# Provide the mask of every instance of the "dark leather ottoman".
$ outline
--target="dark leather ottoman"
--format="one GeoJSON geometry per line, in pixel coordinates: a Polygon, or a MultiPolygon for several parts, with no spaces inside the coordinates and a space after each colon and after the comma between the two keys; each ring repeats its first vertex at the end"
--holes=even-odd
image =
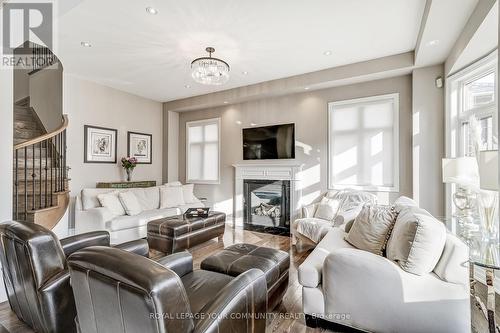
{"type": "Polygon", "coordinates": [[[288,253],[280,250],[242,243],[233,245],[226,248],[220,252],[205,259],[201,263],[201,269],[226,274],[232,276],[236,276],[253,268],[257,268],[265,273],[268,291],[268,311],[274,309],[281,301],[288,287],[290,259],[288,253]]]}
{"type": "Polygon", "coordinates": [[[168,254],[179,252],[191,247],[220,236],[224,234],[225,226],[226,214],[214,211],[209,213],[209,216],[205,218],[200,217],[190,218],[180,215],[160,219],[149,222],[147,226],[147,240],[150,248],[168,254]]]}

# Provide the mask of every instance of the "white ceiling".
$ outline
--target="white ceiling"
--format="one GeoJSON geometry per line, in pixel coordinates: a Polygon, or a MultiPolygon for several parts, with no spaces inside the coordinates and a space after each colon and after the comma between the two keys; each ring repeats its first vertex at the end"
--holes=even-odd
{"type": "Polygon", "coordinates": [[[193,0],[189,1],[169,0],[71,0],[59,12],[57,53],[68,73],[115,88],[159,101],[168,101],[247,85],[410,51],[414,49],[426,0],[311,0],[261,0],[245,1],[223,0],[193,0]],[[216,47],[215,56],[226,60],[231,66],[231,80],[223,86],[215,87],[197,84],[190,78],[190,63],[194,58],[205,55],[205,46],[216,47]],[[151,5],[159,10],[158,15],[150,15],[144,9],[151,5]],[[80,41],[90,41],[92,48],[81,48],[80,41]],[[332,51],[331,57],[322,54],[328,50],[332,51]]]}

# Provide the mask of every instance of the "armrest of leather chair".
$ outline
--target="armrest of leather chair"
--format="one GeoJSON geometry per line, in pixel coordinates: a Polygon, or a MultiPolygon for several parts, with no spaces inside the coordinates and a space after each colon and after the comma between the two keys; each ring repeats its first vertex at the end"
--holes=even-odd
{"type": "Polygon", "coordinates": [[[199,312],[206,315],[196,323],[195,332],[223,332],[227,331],[250,332],[265,332],[266,328],[267,298],[267,286],[265,277],[262,271],[258,269],[250,269],[233,280],[218,293],[213,301],[205,305],[199,312]]]}
{"type": "Polygon", "coordinates": [[[127,242],[113,246],[113,247],[124,250],[128,252],[134,253],[144,257],[149,258],[149,246],[147,240],[143,239],[138,239],[140,240],[136,240],[127,242]]]}
{"type": "Polygon", "coordinates": [[[110,234],[106,231],[93,231],[68,237],[60,240],[60,243],[63,249],[65,256],[67,257],[73,253],[81,249],[92,246],[110,246],[110,234]]]}
{"type": "Polygon", "coordinates": [[[76,314],[75,304],[73,294],[70,283],[70,276],[69,271],[65,269],[54,275],[41,286],[38,290],[40,302],[45,310],[41,312],[43,316],[47,331],[54,332],[73,332],[75,329],[74,317],[76,314]]]}
{"type": "Polygon", "coordinates": [[[175,253],[161,258],[156,261],[163,266],[173,271],[180,277],[181,277],[193,271],[193,262],[192,255],[187,252],[182,252],[178,253],[175,253]]]}

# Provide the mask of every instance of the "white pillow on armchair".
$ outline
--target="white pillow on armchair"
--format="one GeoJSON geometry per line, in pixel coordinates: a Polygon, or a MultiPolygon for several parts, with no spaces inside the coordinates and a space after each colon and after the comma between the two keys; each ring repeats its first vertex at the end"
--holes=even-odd
{"type": "Polygon", "coordinates": [[[340,205],[340,201],[336,199],[331,198],[323,197],[321,201],[318,205],[318,206],[314,215],[315,218],[321,219],[329,221],[333,221],[335,218],[338,212],[340,205]]]}

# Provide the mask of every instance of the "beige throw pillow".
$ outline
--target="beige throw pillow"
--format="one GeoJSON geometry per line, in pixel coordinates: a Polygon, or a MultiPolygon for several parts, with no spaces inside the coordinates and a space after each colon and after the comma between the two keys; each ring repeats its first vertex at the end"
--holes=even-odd
{"type": "Polygon", "coordinates": [[[97,195],[97,197],[102,207],[104,207],[108,209],[113,215],[117,216],[121,216],[125,215],[125,211],[118,197],[119,191],[113,191],[111,192],[97,195]]]}
{"type": "Polygon", "coordinates": [[[345,239],[349,243],[359,249],[365,250],[382,256],[386,243],[389,237],[397,215],[393,206],[369,205],[368,204],[363,206],[362,210],[356,218],[345,239]]]}
{"type": "Polygon", "coordinates": [[[119,192],[118,196],[123,207],[127,215],[132,216],[138,215],[142,212],[142,208],[140,203],[138,199],[134,193],[130,191],[125,191],[127,192],[119,192]]]}
{"type": "Polygon", "coordinates": [[[335,199],[324,197],[318,205],[314,217],[317,218],[326,220],[331,221],[335,218],[338,212],[340,206],[340,202],[336,199],[335,199]]]}
{"type": "Polygon", "coordinates": [[[182,186],[162,186],[160,189],[160,209],[177,207],[185,204],[183,195],[183,191],[182,186]]]}
{"type": "Polygon", "coordinates": [[[400,265],[403,270],[417,275],[421,275],[429,273],[434,270],[442,254],[446,241],[446,229],[444,224],[437,220],[429,213],[423,209],[412,206],[408,206],[401,209],[399,213],[391,236],[387,245],[387,258],[396,262],[400,265]]]}

